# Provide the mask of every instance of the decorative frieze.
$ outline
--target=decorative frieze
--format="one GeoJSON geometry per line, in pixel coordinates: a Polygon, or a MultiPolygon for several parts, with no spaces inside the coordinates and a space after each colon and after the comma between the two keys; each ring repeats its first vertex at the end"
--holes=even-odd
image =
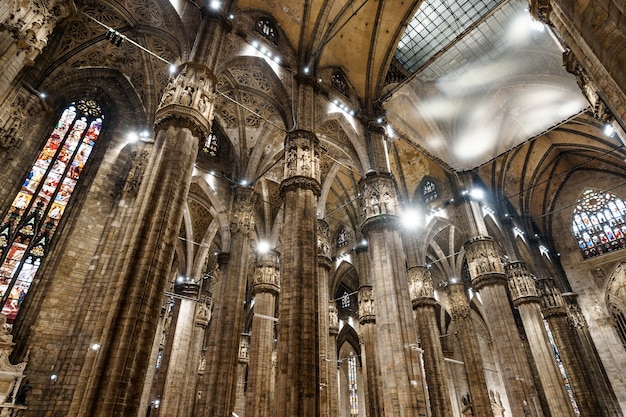
{"type": "Polygon", "coordinates": [[[415,266],[407,269],[407,278],[410,297],[414,308],[422,304],[432,304],[434,301],[434,290],[430,270],[425,266],[415,266]]]}
{"type": "Polygon", "coordinates": [[[203,138],[210,134],[210,125],[213,118],[216,78],[212,71],[206,67],[196,63],[188,62],[180,67],[179,73],[171,79],[164,93],[157,111],[155,125],[166,125],[174,120],[177,126],[183,126],[189,128],[197,135],[203,138]]]}
{"type": "Polygon", "coordinates": [[[371,285],[364,285],[359,288],[358,297],[358,308],[359,320],[360,324],[363,324],[375,322],[375,309],[373,293],[373,289],[371,285]]]}
{"type": "Polygon", "coordinates": [[[477,290],[485,286],[500,283],[506,283],[506,276],[497,245],[491,237],[487,236],[478,236],[465,243],[466,257],[468,268],[472,283],[477,290]]]}
{"type": "Polygon", "coordinates": [[[509,290],[514,304],[517,305],[527,302],[539,302],[539,295],[535,284],[535,280],[531,275],[526,266],[523,262],[516,261],[508,264],[505,267],[508,279],[509,290]]]}

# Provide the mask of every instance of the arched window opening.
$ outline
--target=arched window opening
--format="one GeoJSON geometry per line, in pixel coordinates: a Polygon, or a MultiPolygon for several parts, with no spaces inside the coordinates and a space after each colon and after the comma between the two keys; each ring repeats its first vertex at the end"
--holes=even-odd
{"type": "Polygon", "coordinates": [[[348,97],[349,94],[348,85],[342,73],[338,72],[334,72],[332,75],[331,80],[331,85],[339,91],[345,96],[348,97]]]}
{"type": "Polygon", "coordinates": [[[437,188],[435,183],[429,180],[428,180],[423,184],[422,189],[422,193],[423,203],[427,203],[433,200],[438,197],[437,188]]]}
{"type": "Polygon", "coordinates": [[[346,229],[342,226],[337,236],[337,248],[345,247],[348,243],[348,235],[346,229]]]}
{"type": "Polygon", "coordinates": [[[356,417],[359,415],[358,396],[357,375],[357,371],[356,358],[353,352],[350,352],[348,359],[348,387],[349,391],[350,413],[350,417],[356,417]]]}
{"type": "Polygon", "coordinates": [[[557,362],[558,367],[561,373],[566,390],[573,408],[576,415],[580,415],[580,411],[576,402],[573,391],[561,359],[560,354],[555,341],[548,321],[544,319],[544,325],[557,362]]]}
{"type": "Polygon", "coordinates": [[[277,31],[273,23],[270,19],[266,18],[261,18],[257,20],[256,27],[257,31],[263,35],[266,39],[276,45],[278,44],[278,36],[277,31]]]}
{"type": "Polygon", "coordinates": [[[218,137],[211,130],[211,132],[206,138],[202,148],[203,152],[213,157],[217,157],[218,153],[218,137]]]}
{"type": "Polygon", "coordinates": [[[22,186],[0,226],[0,291],[2,311],[7,317],[8,324],[13,322],[39,268],[49,249],[49,244],[65,211],[67,204],[102,128],[103,116],[99,105],[94,100],[80,100],[70,104],[62,113],[40,154],[25,179],[22,186]]]}
{"type": "Polygon", "coordinates": [[[609,304],[609,311],[611,315],[614,320],[614,325],[620,339],[625,349],[626,349],[626,316],[623,311],[620,310],[619,307],[614,304],[609,304]]]}
{"type": "Polygon", "coordinates": [[[573,213],[572,229],[584,258],[589,258],[626,247],[626,225],[623,221],[626,217],[626,206],[622,200],[611,193],[599,192],[588,189],[577,203],[573,213]]]}

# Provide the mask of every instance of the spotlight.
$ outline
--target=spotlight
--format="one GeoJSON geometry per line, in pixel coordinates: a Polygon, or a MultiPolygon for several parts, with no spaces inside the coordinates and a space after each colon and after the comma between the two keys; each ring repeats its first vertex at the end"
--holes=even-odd
{"type": "Polygon", "coordinates": [[[417,228],[419,224],[419,213],[416,209],[412,208],[408,208],[403,211],[401,215],[401,221],[406,229],[413,230],[417,228]]]}
{"type": "Polygon", "coordinates": [[[40,98],[45,99],[47,96],[47,94],[43,92],[40,92],[39,94],[40,98]]]}
{"type": "Polygon", "coordinates": [[[212,0],[210,3],[210,8],[214,10],[218,10],[221,9],[222,4],[221,1],[217,0],[212,0]]]}
{"type": "Polygon", "coordinates": [[[484,197],[484,190],[483,190],[480,188],[473,188],[469,193],[470,196],[474,199],[478,200],[482,200],[484,197]]]}
{"type": "Polygon", "coordinates": [[[259,254],[263,254],[267,253],[270,249],[270,243],[264,240],[260,240],[257,244],[257,248],[256,246],[257,251],[259,254]]]}
{"type": "Polygon", "coordinates": [[[55,381],[58,379],[58,375],[57,374],[54,374],[50,375],[50,380],[54,382],[55,381]]]}
{"type": "Polygon", "coordinates": [[[615,130],[612,124],[611,123],[607,123],[604,127],[604,134],[609,137],[611,137],[614,135],[615,131],[615,130]]]}
{"type": "Polygon", "coordinates": [[[228,18],[231,20],[235,19],[234,18],[234,15],[233,14],[229,14],[228,18]]]}
{"type": "Polygon", "coordinates": [[[106,38],[109,42],[117,47],[119,47],[123,41],[124,40],[124,36],[119,33],[119,32],[112,29],[110,29],[105,35],[105,40],[106,38]]]}
{"type": "Polygon", "coordinates": [[[307,65],[303,70],[304,74],[309,74],[310,70],[310,69],[307,65]]]}
{"type": "Polygon", "coordinates": [[[282,63],[281,62],[281,58],[277,55],[275,56],[274,56],[273,60],[278,64],[282,63]]]}
{"type": "Polygon", "coordinates": [[[99,351],[99,350],[101,346],[101,345],[97,343],[94,343],[90,346],[91,350],[95,351],[99,351]]]}
{"type": "Polygon", "coordinates": [[[136,142],[139,138],[139,136],[136,132],[132,131],[127,134],[127,139],[132,142],[136,142]]]}
{"type": "Polygon", "coordinates": [[[174,75],[177,71],[177,66],[173,64],[170,64],[168,68],[168,70],[169,74],[174,75]]]}

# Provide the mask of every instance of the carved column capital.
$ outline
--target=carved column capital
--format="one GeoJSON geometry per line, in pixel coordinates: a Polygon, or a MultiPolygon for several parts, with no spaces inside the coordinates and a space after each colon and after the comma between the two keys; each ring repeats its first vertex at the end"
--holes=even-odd
{"type": "Polygon", "coordinates": [[[330,258],[330,237],[329,226],[327,222],[321,219],[317,219],[317,245],[318,259],[321,257],[330,258]]]}
{"type": "Polygon", "coordinates": [[[532,17],[546,24],[551,25],[550,16],[552,10],[550,0],[529,0],[529,6],[532,17]]]}
{"type": "Polygon", "coordinates": [[[471,314],[471,310],[466,291],[466,285],[463,283],[450,283],[445,287],[448,294],[448,301],[450,314],[454,320],[461,318],[469,318],[471,314]]]}
{"type": "Polygon", "coordinates": [[[233,187],[234,193],[231,216],[231,221],[230,225],[232,234],[242,234],[248,236],[254,229],[254,214],[253,216],[254,204],[256,195],[253,188],[240,186],[233,187]]]}
{"type": "Polygon", "coordinates": [[[373,289],[371,285],[364,285],[359,288],[358,297],[358,308],[359,320],[360,324],[372,323],[375,322],[375,309],[373,293],[373,289]]]}
{"type": "Polygon", "coordinates": [[[336,306],[335,301],[332,300],[328,302],[329,325],[329,334],[332,336],[337,336],[339,331],[338,313],[336,306]]]}
{"type": "Polygon", "coordinates": [[[506,285],[506,276],[498,247],[493,239],[488,236],[477,236],[465,243],[466,257],[469,273],[474,287],[478,290],[489,285],[506,285]]]}
{"type": "Polygon", "coordinates": [[[578,294],[571,292],[561,294],[563,300],[564,300],[568,316],[568,321],[572,327],[580,329],[584,329],[588,327],[588,324],[579,305],[577,301],[578,294]]]}
{"type": "Polygon", "coordinates": [[[546,317],[561,315],[566,315],[567,312],[564,301],[558,288],[556,288],[552,279],[550,278],[542,278],[537,280],[537,285],[538,291],[541,297],[542,310],[542,314],[546,317]]]}
{"type": "Polygon", "coordinates": [[[320,173],[319,140],[316,135],[312,132],[304,130],[296,130],[286,134],[284,145],[284,174],[280,192],[281,196],[286,190],[297,188],[305,188],[313,190],[318,197],[321,194],[320,173]]]}
{"type": "Polygon", "coordinates": [[[210,296],[202,296],[198,302],[196,307],[195,324],[200,327],[206,328],[211,318],[211,304],[212,300],[210,296]]]}
{"type": "Polygon", "coordinates": [[[360,181],[360,199],[362,226],[364,232],[380,226],[386,227],[387,226],[397,227],[399,210],[398,195],[396,183],[392,175],[387,173],[370,173],[360,181]]]}
{"type": "Polygon", "coordinates": [[[279,292],[280,287],[279,268],[278,253],[274,251],[270,251],[260,257],[256,264],[255,272],[254,272],[251,292],[253,295],[264,292],[268,292],[276,296],[279,292]]]}
{"type": "Polygon", "coordinates": [[[414,266],[407,269],[407,278],[411,300],[414,309],[423,305],[433,305],[434,297],[434,290],[430,270],[425,266],[414,266]]]}
{"type": "Polygon", "coordinates": [[[515,261],[506,265],[506,271],[508,279],[508,283],[511,296],[513,302],[515,306],[525,303],[539,303],[539,296],[534,279],[523,262],[515,261]]]}
{"type": "Polygon", "coordinates": [[[166,88],[156,113],[155,127],[162,130],[172,124],[189,128],[197,137],[205,138],[211,131],[210,125],[213,118],[216,78],[212,71],[204,65],[189,62],[180,66],[178,74],[170,80],[169,84],[166,88]]]}

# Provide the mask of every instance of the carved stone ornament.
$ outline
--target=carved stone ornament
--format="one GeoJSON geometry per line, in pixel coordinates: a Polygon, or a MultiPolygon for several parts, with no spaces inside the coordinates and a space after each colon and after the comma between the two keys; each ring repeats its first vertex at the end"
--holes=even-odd
{"type": "Polygon", "coordinates": [[[550,15],[552,11],[552,7],[550,1],[551,0],[529,0],[530,12],[532,17],[546,24],[550,24],[550,15]]]}
{"type": "Polygon", "coordinates": [[[539,294],[541,296],[542,314],[546,317],[557,315],[562,315],[566,314],[565,304],[560,292],[556,287],[552,279],[548,278],[543,278],[536,281],[539,294]]]}
{"type": "Polygon", "coordinates": [[[568,316],[568,322],[572,328],[583,329],[587,328],[588,324],[586,319],[578,303],[577,299],[578,295],[575,293],[570,292],[561,294],[565,304],[568,316]]]}
{"type": "Polygon", "coordinates": [[[231,223],[231,234],[238,234],[249,235],[254,229],[254,215],[253,217],[254,199],[255,195],[253,189],[245,187],[235,187],[234,199],[232,208],[231,223]]]}
{"type": "Polygon", "coordinates": [[[9,357],[13,350],[14,344],[12,340],[12,336],[6,326],[6,316],[0,313],[0,405],[0,415],[10,415],[4,412],[16,405],[16,397],[19,390],[25,377],[24,373],[28,360],[28,352],[25,361],[14,365],[10,362],[9,357]]]}
{"type": "Polygon", "coordinates": [[[157,111],[155,125],[159,126],[171,122],[188,127],[203,138],[210,134],[210,125],[213,118],[216,78],[212,71],[200,64],[188,62],[182,65],[178,74],[172,78],[166,88],[157,111]]]}
{"type": "Polygon", "coordinates": [[[371,219],[384,217],[389,215],[394,216],[398,215],[398,197],[396,184],[392,176],[387,174],[377,174],[368,176],[361,180],[360,186],[361,194],[361,212],[363,223],[371,219]]]}
{"type": "Polygon", "coordinates": [[[19,146],[23,139],[20,134],[20,130],[26,117],[27,110],[26,109],[27,104],[25,99],[22,95],[18,95],[14,102],[6,109],[4,113],[0,115],[0,149],[7,151],[15,147],[19,146]]]}
{"type": "Polygon", "coordinates": [[[539,302],[539,296],[534,279],[523,262],[516,261],[509,263],[506,267],[509,288],[513,302],[516,305],[526,302],[539,302]]]}
{"type": "Polygon", "coordinates": [[[603,123],[608,123],[613,117],[611,111],[598,94],[599,89],[596,84],[589,76],[582,66],[579,61],[571,50],[567,49],[563,54],[563,63],[567,71],[576,76],[577,83],[583,94],[589,102],[594,115],[597,119],[603,123]]]}
{"type": "Polygon", "coordinates": [[[253,277],[252,289],[252,293],[255,294],[262,292],[269,292],[277,295],[280,287],[278,258],[276,253],[266,253],[258,260],[256,266],[253,277]]]}
{"type": "Polygon", "coordinates": [[[250,341],[250,337],[247,335],[241,335],[239,350],[239,362],[243,363],[247,363],[249,360],[250,341]]]}
{"type": "Polygon", "coordinates": [[[468,318],[471,314],[471,310],[466,292],[466,286],[462,283],[455,283],[446,285],[446,288],[448,295],[449,312],[453,319],[464,318],[468,318]]]}
{"type": "Polygon", "coordinates": [[[317,242],[318,256],[330,257],[330,237],[329,226],[327,222],[318,218],[317,223],[317,242]]]}
{"type": "Polygon", "coordinates": [[[9,31],[16,42],[19,49],[25,52],[25,65],[33,65],[35,59],[46,45],[48,38],[60,20],[75,13],[75,9],[74,2],[70,0],[31,0],[29,1],[10,1],[8,7],[10,9],[8,13],[4,13],[0,12],[0,16],[3,20],[0,23],[0,31],[9,31]]]}
{"type": "Polygon", "coordinates": [[[373,290],[372,286],[367,285],[359,288],[358,297],[358,308],[359,320],[361,324],[375,322],[375,307],[374,303],[373,290]]]}
{"type": "Polygon", "coordinates": [[[472,283],[477,290],[487,285],[499,284],[506,284],[506,277],[503,265],[498,248],[496,244],[491,237],[485,236],[480,236],[472,239],[463,245],[466,251],[466,257],[468,268],[472,283]]]}
{"type": "Polygon", "coordinates": [[[335,302],[331,300],[328,304],[329,324],[329,331],[331,335],[337,335],[339,330],[339,326],[338,313],[335,302]]]}
{"type": "Polygon", "coordinates": [[[206,328],[211,318],[211,312],[210,307],[211,299],[203,296],[197,304],[196,307],[195,325],[206,328]]]}
{"type": "Polygon", "coordinates": [[[284,180],[295,177],[306,177],[314,179],[319,183],[320,179],[320,169],[319,140],[314,133],[302,130],[297,130],[292,132],[288,132],[285,138],[284,169],[284,180]]]}
{"type": "Polygon", "coordinates": [[[434,299],[434,290],[432,282],[432,278],[429,269],[425,266],[415,266],[407,269],[407,279],[411,301],[414,302],[424,298],[429,299],[434,299]]]}
{"type": "Polygon", "coordinates": [[[137,156],[136,156],[128,175],[123,190],[123,194],[126,196],[135,196],[137,193],[142,180],[148,163],[149,153],[147,149],[142,149],[137,156]]]}

